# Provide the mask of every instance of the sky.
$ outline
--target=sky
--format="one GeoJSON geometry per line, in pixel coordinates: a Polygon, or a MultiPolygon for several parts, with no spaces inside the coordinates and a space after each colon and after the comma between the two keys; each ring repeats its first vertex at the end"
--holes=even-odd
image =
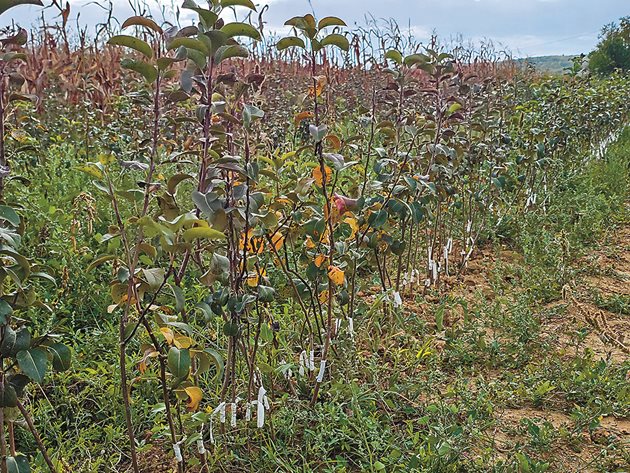
{"type": "MultiPolygon", "coordinates": [[[[365,25],[365,18],[369,15],[376,19],[394,19],[406,31],[411,31],[419,41],[425,42],[434,31],[444,40],[461,35],[464,39],[478,42],[488,39],[512,52],[514,57],[526,57],[562,54],[573,55],[590,52],[596,44],[602,26],[630,14],[630,0],[309,0],[252,0],[259,6],[270,4],[263,17],[268,31],[282,31],[284,21],[293,16],[314,12],[317,18],[332,15],[343,18],[348,25],[365,25]]],[[[114,5],[114,15],[121,20],[132,14],[128,0],[69,0],[71,7],[70,24],[88,25],[88,30],[106,17],[105,11],[97,5],[112,1],[114,5]]],[[[18,6],[0,16],[0,27],[15,21],[25,27],[33,24],[42,13],[41,7],[18,6]]],[[[171,15],[183,0],[145,0],[151,5],[154,15],[160,18],[161,7],[171,15]]],[[[191,17],[186,14],[179,19],[184,26],[191,17]]],[[[46,14],[49,18],[54,18],[56,12],[51,7],[46,14]]],[[[196,0],[199,5],[203,4],[205,0],[196,0]]],[[[51,0],[44,0],[45,5],[51,0]]]]}

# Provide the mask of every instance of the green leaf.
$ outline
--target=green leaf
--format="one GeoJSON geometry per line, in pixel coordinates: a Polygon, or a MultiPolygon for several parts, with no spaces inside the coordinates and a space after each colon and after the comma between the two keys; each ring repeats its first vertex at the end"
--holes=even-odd
{"type": "Polygon", "coordinates": [[[230,45],[226,46],[223,46],[218,49],[215,55],[215,63],[219,63],[226,59],[234,57],[238,57],[247,58],[249,54],[248,50],[242,46],[238,45],[230,45]]]}
{"type": "Polygon", "coordinates": [[[0,15],[9,9],[21,5],[32,5],[43,6],[42,0],[0,0],[0,15]]]}
{"type": "Polygon", "coordinates": [[[13,310],[10,304],[3,299],[0,299],[0,325],[4,325],[7,321],[7,317],[11,315],[13,311],[13,310]]]}
{"type": "Polygon", "coordinates": [[[448,109],[448,115],[451,115],[462,108],[462,106],[460,103],[456,102],[454,102],[448,109]]]}
{"type": "Polygon", "coordinates": [[[185,296],[184,292],[181,287],[169,284],[171,290],[175,299],[175,309],[177,313],[181,313],[185,307],[185,296]]]}
{"type": "Polygon", "coordinates": [[[121,61],[121,66],[125,68],[141,74],[147,82],[152,83],[157,79],[158,73],[157,69],[153,66],[147,62],[143,61],[134,60],[126,58],[121,61]]]}
{"type": "Polygon", "coordinates": [[[219,231],[209,227],[195,227],[185,231],[183,235],[183,240],[189,243],[196,239],[200,239],[221,240],[225,239],[226,237],[223,233],[219,231]]]}
{"type": "Polygon", "coordinates": [[[171,67],[174,63],[182,61],[180,60],[182,59],[166,57],[162,57],[156,60],[156,62],[159,70],[162,71],[166,70],[171,67]]]}
{"type": "Polygon", "coordinates": [[[169,349],[167,357],[167,363],[170,371],[176,379],[184,379],[188,377],[189,372],[191,365],[190,353],[188,349],[179,349],[174,346],[169,349]]]}
{"type": "Polygon", "coordinates": [[[383,226],[387,222],[388,214],[386,210],[382,209],[378,211],[371,213],[368,219],[368,223],[372,228],[377,229],[383,226]]]}
{"type": "Polygon", "coordinates": [[[133,49],[139,52],[145,56],[145,57],[150,58],[153,56],[153,51],[150,45],[144,41],[135,37],[127,35],[117,35],[110,38],[107,44],[114,45],[124,46],[133,49]]]}
{"type": "Polygon", "coordinates": [[[255,40],[260,41],[262,38],[259,31],[251,25],[246,23],[238,22],[231,22],[233,23],[228,23],[222,27],[220,31],[224,33],[228,37],[245,36],[251,38],[255,40]]]}
{"type": "Polygon", "coordinates": [[[210,52],[209,51],[205,43],[198,39],[185,37],[180,37],[172,40],[168,45],[168,49],[172,50],[183,46],[188,49],[192,49],[200,52],[206,55],[210,52]]]}
{"type": "Polygon", "coordinates": [[[248,8],[252,10],[256,11],[256,8],[254,3],[250,0],[221,0],[221,6],[225,8],[227,7],[240,6],[248,8]]]}
{"type": "Polygon", "coordinates": [[[27,57],[25,53],[10,52],[1,55],[0,60],[6,63],[16,60],[26,60],[27,57]]]}
{"type": "Polygon", "coordinates": [[[192,0],[185,0],[182,6],[182,8],[191,10],[196,12],[203,21],[208,28],[212,27],[216,22],[218,18],[217,14],[207,9],[201,8],[192,0]]]}
{"type": "Polygon", "coordinates": [[[261,119],[264,118],[264,111],[259,108],[255,106],[250,104],[246,104],[243,109],[243,123],[247,129],[255,118],[261,119]]]}
{"type": "Polygon", "coordinates": [[[285,22],[285,25],[289,26],[293,26],[298,29],[302,31],[306,34],[309,39],[313,40],[317,34],[318,31],[316,25],[313,15],[309,14],[302,17],[297,16],[290,19],[285,22]]]}
{"type": "Polygon", "coordinates": [[[266,286],[259,285],[257,290],[258,294],[258,299],[260,302],[269,303],[275,299],[276,293],[275,288],[266,286]]]}
{"type": "Polygon", "coordinates": [[[29,377],[20,373],[16,373],[18,374],[11,375],[7,377],[8,382],[14,389],[18,397],[22,396],[26,387],[31,381],[29,377]]]}
{"type": "Polygon", "coordinates": [[[344,21],[337,17],[332,16],[328,16],[328,17],[323,18],[319,21],[318,25],[318,29],[322,30],[321,29],[332,26],[347,26],[347,25],[344,21]]]}
{"type": "Polygon", "coordinates": [[[145,280],[149,286],[151,290],[157,290],[164,282],[165,277],[165,273],[164,269],[160,268],[154,268],[150,269],[144,269],[142,270],[145,280]]]}
{"type": "MultiPolygon", "coordinates": [[[[202,70],[206,68],[208,56],[200,51],[193,49],[186,48],[186,57],[198,66],[198,68],[202,70]]],[[[193,85],[192,80],[193,73],[188,70],[184,70],[180,77],[180,82],[182,85],[182,89],[190,94],[193,85]]]]}
{"type": "Polygon", "coordinates": [[[393,49],[389,50],[385,53],[385,58],[393,61],[400,66],[403,62],[403,57],[401,53],[397,50],[393,49]]]}
{"type": "Polygon", "coordinates": [[[122,26],[122,29],[132,26],[141,26],[154,31],[159,34],[163,34],[162,28],[156,24],[153,20],[140,16],[132,16],[125,21],[122,26]]]}
{"type": "Polygon", "coordinates": [[[5,205],[0,205],[0,219],[4,219],[10,223],[15,227],[19,226],[20,222],[20,218],[13,208],[5,205]]]}
{"type": "Polygon", "coordinates": [[[27,258],[20,254],[12,248],[4,245],[0,245],[0,254],[5,254],[11,257],[20,266],[22,271],[23,271],[22,278],[24,281],[30,274],[30,264],[27,258]]]}
{"type": "Polygon", "coordinates": [[[104,255],[92,261],[92,262],[86,269],[86,271],[90,271],[95,268],[107,262],[112,261],[116,259],[116,256],[112,255],[104,255]]]}
{"type": "Polygon", "coordinates": [[[344,36],[339,34],[331,34],[323,38],[321,42],[321,46],[333,45],[345,51],[349,51],[349,43],[348,39],[344,36]]]}
{"type": "Polygon", "coordinates": [[[276,44],[276,48],[280,51],[287,49],[291,47],[299,47],[305,50],[306,46],[302,39],[298,37],[287,37],[282,39],[276,44]]]}
{"type": "Polygon", "coordinates": [[[224,33],[219,30],[210,30],[205,32],[204,32],[203,36],[208,38],[211,46],[210,53],[214,55],[221,46],[225,46],[229,38],[224,33]]]}
{"type": "Polygon", "coordinates": [[[224,324],[223,331],[223,333],[227,336],[234,337],[238,335],[239,329],[238,323],[229,321],[224,324]]]}
{"type": "Polygon", "coordinates": [[[47,366],[47,356],[45,351],[40,348],[34,348],[32,349],[19,351],[17,354],[17,358],[18,364],[23,373],[25,374],[35,382],[41,384],[43,381],[47,366]]]}
{"type": "Polygon", "coordinates": [[[65,345],[60,343],[56,343],[48,347],[49,351],[51,352],[53,357],[52,361],[53,369],[59,372],[67,371],[71,366],[71,350],[65,345]]]}
{"type": "Polygon", "coordinates": [[[430,60],[431,59],[427,56],[423,54],[411,54],[413,55],[409,55],[404,58],[404,64],[407,66],[412,66],[418,64],[424,64],[429,62],[430,60]]]}
{"type": "Polygon", "coordinates": [[[5,382],[2,392],[0,392],[0,407],[5,407],[12,408],[17,407],[17,394],[15,388],[9,384],[5,382]]]}
{"type": "Polygon", "coordinates": [[[197,353],[196,357],[197,357],[199,364],[197,373],[201,374],[208,371],[210,367],[210,361],[214,364],[217,372],[216,377],[219,378],[221,377],[224,369],[224,362],[223,358],[216,350],[212,349],[205,349],[203,352],[197,353]]]}
{"type": "Polygon", "coordinates": [[[168,180],[167,185],[167,189],[170,195],[175,195],[177,186],[185,180],[189,179],[193,179],[193,175],[182,173],[180,173],[173,176],[168,180]]]}
{"type": "Polygon", "coordinates": [[[23,455],[18,455],[14,457],[12,456],[7,457],[6,461],[7,469],[7,473],[30,473],[31,471],[27,458],[23,455]]]}
{"type": "Polygon", "coordinates": [[[4,330],[2,341],[0,344],[0,352],[4,357],[10,356],[14,354],[14,350],[16,345],[17,335],[16,331],[11,327],[7,326],[4,330]]]}
{"type": "Polygon", "coordinates": [[[12,355],[22,350],[26,350],[30,348],[32,339],[30,332],[27,327],[22,327],[16,333],[16,338],[15,345],[12,351],[12,355]]]}

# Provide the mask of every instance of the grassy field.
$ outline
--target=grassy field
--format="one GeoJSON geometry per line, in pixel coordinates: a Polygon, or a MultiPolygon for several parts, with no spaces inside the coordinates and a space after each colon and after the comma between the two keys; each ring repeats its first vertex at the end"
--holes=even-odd
{"type": "MultiPolygon", "coordinates": [[[[214,433],[231,448],[217,448],[210,468],[222,471],[492,471],[617,472],[626,470],[630,457],[628,356],[614,340],[621,340],[630,327],[630,229],[628,164],[630,155],[630,130],[626,130],[601,160],[592,161],[576,174],[560,177],[549,191],[554,197],[545,209],[539,209],[480,245],[462,278],[450,277],[439,290],[405,295],[403,307],[385,318],[380,310],[371,310],[356,319],[356,338],[338,342],[337,349],[346,355],[335,363],[335,376],[321,402],[310,410],[302,401],[279,396],[270,413],[270,429],[263,432],[249,428],[245,431],[214,433]]],[[[59,376],[42,391],[35,391],[30,406],[45,438],[50,439],[52,455],[76,471],[120,470],[125,425],[117,398],[116,329],[111,316],[102,314],[107,296],[91,290],[95,279],[78,275],[84,252],[80,247],[68,254],[64,225],[54,225],[48,239],[58,242],[58,249],[49,249],[52,263],[69,269],[54,317],[70,327],[76,361],[72,370],[59,376]],[[82,301],[71,298],[79,292],[82,301]]],[[[84,177],[68,180],[68,174],[57,173],[66,155],[61,148],[52,149],[32,181],[42,183],[29,191],[29,202],[45,199],[56,204],[42,207],[45,215],[75,215],[84,177]]],[[[138,400],[135,407],[145,426],[140,453],[142,471],[171,471],[175,464],[153,423],[162,423],[160,407],[138,400]]],[[[378,285],[360,294],[368,306],[375,306],[378,285]]]]}

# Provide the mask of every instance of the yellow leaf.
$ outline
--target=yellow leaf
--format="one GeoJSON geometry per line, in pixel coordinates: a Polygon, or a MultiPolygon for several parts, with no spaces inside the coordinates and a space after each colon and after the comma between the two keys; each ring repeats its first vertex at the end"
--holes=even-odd
{"type": "Polygon", "coordinates": [[[255,273],[251,275],[248,275],[246,282],[249,287],[255,287],[257,286],[259,281],[259,277],[258,274],[255,273]]]}
{"type": "Polygon", "coordinates": [[[311,86],[308,90],[309,90],[309,96],[314,96],[316,92],[317,97],[319,97],[322,93],[326,85],[327,81],[326,77],[324,76],[320,76],[318,77],[317,78],[317,83],[316,87],[311,86]]]}
{"type": "Polygon", "coordinates": [[[311,112],[307,111],[303,112],[302,112],[295,115],[295,126],[299,125],[302,121],[308,118],[311,118],[315,115],[311,112]]]}
{"type": "Polygon", "coordinates": [[[160,331],[169,345],[172,345],[175,337],[173,331],[168,327],[160,327],[160,331]]]}
{"type": "Polygon", "coordinates": [[[336,285],[339,286],[343,285],[345,278],[345,272],[335,266],[329,266],[328,271],[328,275],[331,282],[336,285]]]}
{"type": "Polygon", "coordinates": [[[272,243],[276,251],[278,251],[282,248],[284,241],[284,237],[281,233],[277,232],[271,238],[272,243]]]}
{"type": "Polygon", "coordinates": [[[256,287],[259,283],[260,279],[266,277],[266,271],[263,267],[261,269],[254,273],[250,274],[248,274],[246,282],[249,287],[256,287]]]}
{"type": "Polygon", "coordinates": [[[109,154],[100,154],[98,158],[99,162],[104,165],[112,164],[112,163],[116,162],[116,157],[113,155],[109,154]]]}
{"type": "Polygon", "coordinates": [[[326,256],[324,255],[317,255],[315,258],[314,262],[317,267],[319,268],[326,260],[326,256]]]}
{"type": "Polygon", "coordinates": [[[325,290],[321,292],[318,297],[319,302],[323,304],[327,302],[328,298],[328,292],[329,291],[325,290]]]}
{"type": "Polygon", "coordinates": [[[343,221],[350,226],[352,230],[352,234],[349,238],[350,240],[354,239],[359,229],[359,227],[358,223],[356,219],[351,217],[346,217],[343,221]]]}
{"type": "MultiPolygon", "coordinates": [[[[323,177],[321,169],[322,168],[318,165],[313,169],[312,174],[313,177],[318,185],[321,187],[323,182],[323,177]]],[[[326,182],[327,185],[331,180],[332,176],[332,170],[327,166],[325,166],[326,182]]]]}
{"type": "Polygon", "coordinates": [[[175,333],[173,342],[176,347],[180,349],[186,349],[190,348],[191,345],[193,345],[193,340],[189,337],[177,334],[176,335],[175,333]]]}
{"type": "Polygon", "coordinates": [[[185,388],[185,392],[189,397],[189,401],[187,404],[188,409],[191,411],[196,411],[198,408],[201,401],[203,397],[203,391],[199,387],[193,386],[185,388]]]}
{"type": "Polygon", "coordinates": [[[248,235],[242,237],[239,245],[242,250],[247,244],[247,252],[253,254],[261,254],[264,249],[264,241],[262,237],[253,237],[253,229],[250,229],[247,234],[248,235]]]}
{"type": "Polygon", "coordinates": [[[183,233],[183,238],[185,242],[189,243],[196,239],[208,239],[215,240],[220,239],[224,239],[227,237],[225,235],[217,230],[207,227],[194,227],[187,230],[183,233]]]}
{"type": "Polygon", "coordinates": [[[92,164],[86,164],[88,165],[81,166],[78,168],[82,171],[98,179],[102,179],[103,175],[101,171],[96,167],[92,164]]]}
{"type": "Polygon", "coordinates": [[[308,249],[312,249],[316,247],[316,245],[313,241],[310,236],[307,236],[305,243],[306,248],[308,249]]]}

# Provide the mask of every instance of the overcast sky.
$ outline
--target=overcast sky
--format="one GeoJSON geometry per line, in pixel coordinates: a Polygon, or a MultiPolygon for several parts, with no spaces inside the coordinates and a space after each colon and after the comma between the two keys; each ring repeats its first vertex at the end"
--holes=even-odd
{"type": "MultiPolygon", "coordinates": [[[[419,41],[425,41],[434,30],[445,40],[460,34],[466,39],[477,41],[487,38],[504,45],[518,57],[557,54],[577,54],[590,51],[597,42],[598,34],[602,26],[630,13],[630,0],[311,0],[312,7],[317,17],[332,15],[341,17],[349,24],[363,25],[368,14],[376,18],[393,18],[406,29],[410,28],[419,41]]],[[[289,17],[312,12],[308,0],[254,0],[258,5],[271,4],[264,17],[268,30],[278,30],[289,17]]],[[[71,23],[80,15],[79,23],[92,26],[104,19],[105,13],[95,4],[106,4],[101,0],[71,0],[71,23]]],[[[13,20],[23,25],[31,25],[41,13],[41,7],[19,6],[3,14],[0,20],[0,26],[8,24],[13,20]]],[[[114,11],[118,18],[123,19],[132,14],[127,0],[112,0],[115,6],[114,11]]],[[[160,5],[173,13],[173,5],[180,5],[182,0],[147,0],[153,7],[154,14],[160,11],[160,5]]],[[[201,5],[205,0],[196,0],[201,5]]],[[[51,0],[43,0],[47,5],[51,0]]],[[[51,17],[55,13],[49,9],[51,17]]]]}

